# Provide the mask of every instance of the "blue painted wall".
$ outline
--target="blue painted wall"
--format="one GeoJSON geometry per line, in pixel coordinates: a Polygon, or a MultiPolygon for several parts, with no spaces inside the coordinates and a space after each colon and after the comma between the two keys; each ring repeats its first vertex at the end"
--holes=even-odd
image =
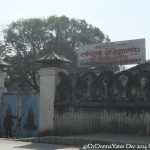
{"type": "MultiPolygon", "coordinates": [[[[7,109],[10,107],[11,108],[11,112],[13,116],[16,116],[16,109],[17,107],[16,106],[17,102],[16,104],[17,98],[16,96],[4,96],[2,100],[2,104],[1,111],[2,115],[1,113],[1,133],[3,137],[5,134],[4,125],[3,127],[4,122],[4,118],[6,114],[7,109]]],[[[12,131],[13,135],[16,134],[15,132],[16,128],[15,130],[16,126],[16,120],[13,120],[13,126],[12,131]]]]}
{"type": "Polygon", "coordinates": [[[23,95],[5,95],[3,99],[2,98],[1,116],[0,129],[1,127],[1,136],[4,137],[5,137],[5,133],[3,123],[6,112],[9,107],[11,108],[12,115],[18,118],[20,117],[20,130],[18,124],[18,119],[13,119],[13,127],[12,132],[14,137],[27,137],[38,136],[39,134],[39,96],[34,96],[36,95],[31,96],[23,95]],[[34,119],[33,117],[34,124],[36,127],[36,129],[30,129],[32,130],[26,129],[25,130],[25,126],[27,123],[27,117],[30,109],[34,110],[33,111],[33,113],[34,119]]]}
{"type": "Polygon", "coordinates": [[[20,136],[23,137],[27,137],[38,136],[39,134],[39,96],[24,96],[22,99],[22,109],[21,124],[21,129],[20,136]],[[34,116],[34,123],[36,127],[36,129],[30,130],[24,128],[24,127],[27,122],[27,116],[30,108],[32,108],[34,116]]]}

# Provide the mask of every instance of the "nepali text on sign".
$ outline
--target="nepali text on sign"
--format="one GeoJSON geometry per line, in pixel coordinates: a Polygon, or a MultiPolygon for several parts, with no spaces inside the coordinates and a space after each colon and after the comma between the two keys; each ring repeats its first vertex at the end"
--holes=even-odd
{"type": "Polygon", "coordinates": [[[145,63],[145,39],[138,39],[136,40],[132,40],[116,42],[106,43],[94,44],[88,45],[84,45],[79,47],[78,58],[78,67],[90,67],[106,65],[116,65],[135,64],[140,64],[145,63]]]}

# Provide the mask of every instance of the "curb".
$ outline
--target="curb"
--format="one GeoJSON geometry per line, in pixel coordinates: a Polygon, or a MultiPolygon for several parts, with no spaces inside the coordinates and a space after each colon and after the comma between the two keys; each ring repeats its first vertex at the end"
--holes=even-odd
{"type": "MultiPolygon", "coordinates": [[[[91,138],[75,137],[71,137],[55,136],[48,136],[46,137],[39,137],[25,138],[19,139],[19,141],[28,142],[40,143],[51,144],[65,145],[74,146],[81,146],[89,144],[93,144],[108,145],[114,144],[119,145],[126,145],[127,143],[124,141],[117,141],[103,140],[91,138]]],[[[136,145],[145,145],[147,144],[139,143],[141,142],[135,143],[131,142],[128,144],[136,145]]]]}

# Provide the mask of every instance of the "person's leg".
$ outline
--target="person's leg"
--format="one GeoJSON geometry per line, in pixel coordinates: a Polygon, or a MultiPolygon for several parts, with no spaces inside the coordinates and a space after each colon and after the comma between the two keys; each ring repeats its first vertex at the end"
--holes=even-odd
{"type": "Polygon", "coordinates": [[[12,137],[12,128],[10,126],[9,131],[9,135],[11,139],[12,137]]]}
{"type": "Polygon", "coordinates": [[[8,131],[9,133],[8,128],[5,129],[6,137],[7,139],[8,137],[8,133],[9,135],[8,131]]]}

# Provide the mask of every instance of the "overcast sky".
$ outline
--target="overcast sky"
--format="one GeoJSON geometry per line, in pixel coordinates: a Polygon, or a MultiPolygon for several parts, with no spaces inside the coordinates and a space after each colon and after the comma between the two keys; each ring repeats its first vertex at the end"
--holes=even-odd
{"type": "Polygon", "coordinates": [[[90,24],[99,28],[103,33],[108,35],[112,41],[118,41],[135,39],[146,38],[146,59],[150,59],[150,4],[150,0],[0,0],[0,27],[2,30],[2,27],[9,24],[13,21],[15,21],[22,18],[45,17],[45,18],[52,15],[56,15],[59,16],[64,15],[70,18],[80,19],[84,19],[90,24]]]}

